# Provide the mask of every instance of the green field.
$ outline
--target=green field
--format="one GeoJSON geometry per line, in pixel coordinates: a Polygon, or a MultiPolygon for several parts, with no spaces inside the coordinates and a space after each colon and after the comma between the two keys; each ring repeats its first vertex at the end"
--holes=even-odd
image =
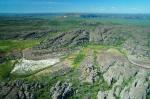
{"type": "Polygon", "coordinates": [[[30,48],[34,45],[38,44],[39,42],[35,40],[0,40],[0,53],[6,53],[10,52],[14,50],[19,50],[20,51],[26,48],[30,48]]]}

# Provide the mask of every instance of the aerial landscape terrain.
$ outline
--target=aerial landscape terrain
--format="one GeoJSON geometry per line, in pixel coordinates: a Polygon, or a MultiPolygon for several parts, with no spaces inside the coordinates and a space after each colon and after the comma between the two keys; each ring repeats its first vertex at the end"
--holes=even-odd
{"type": "Polygon", "coordinates": [[[29,15],[0,15],[0,90],[0,99],[50,99],[48,98],[56,99],[97,99],[150,99],[150,27],[150,15],[130,15],[96,14],[47,14],[41,15],[37,14],[29,15]]]}
{"type": "MultiPolygon", "coordinates": [[[[99,4],[104,7],[100,13],[90,13],[90,8],[82,12],[75,11],[71,7],[66,10],[62,10],[61,5],[66,7],[72,3],[81,5],[75,2],[67,2],[59,2],[60,0],[54,1],[48,4],[54,5],[58,5],[61,7],[55,6],[56,10],[48,13],[35,12],[45,8],[35,7],[37,10],[29,9],[26,13],[16,12],[18,13],[12,13],[13,7],[11,7],[12,1],[10,5],[4,6],[9,2],[4,2],[0,1],[0,99],[150,99],[150,14],[146,13],[140,13],[142,10],[130,8],[133,13],[118,13],[117,7],[111,7],[110,13],[105,13],[105,9],[106,5],[100,2],[97,3],[99,4]],[[28,13],[28,11],[32,11],[36,13],[28,13]],[[134,11],[139,11],[139,13],[134,13],[134,11]],[[9,13],[8,9],[10,9],[11,13],[9,13]]],[[[20,4],[21,6],[15,6],[16,11],[24,11],[24,5],[20,4]]],[[[32,0],[31,4],[28,0],[27,1],[32,7],[36,0],[32,0]]],[[[41,1],[37,0],[37,4],[41,4],[41,1]]],[[[84,5],[91,5],[88,2],[84,5]]],[[[109,5],[114,3],[111,1],[109,5]]],[[[49,3],[43,0],[43,2],[49,3]]],[[[26,8],[30,8],[28,5],[26,8]]],[[[13,3],[14,4],[18,4],[20,3],[13,3]]],[[[17,0],[13,0],[18,2],[17,0]]]]}

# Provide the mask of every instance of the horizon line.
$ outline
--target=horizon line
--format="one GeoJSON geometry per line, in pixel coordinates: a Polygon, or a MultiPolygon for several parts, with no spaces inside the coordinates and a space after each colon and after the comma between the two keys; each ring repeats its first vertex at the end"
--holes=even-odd
{"type": "Polygon", "coordinates": [[[0,12],[0,14],[150,14],[150,13],[108,13],[94,12],[0,12]]]}

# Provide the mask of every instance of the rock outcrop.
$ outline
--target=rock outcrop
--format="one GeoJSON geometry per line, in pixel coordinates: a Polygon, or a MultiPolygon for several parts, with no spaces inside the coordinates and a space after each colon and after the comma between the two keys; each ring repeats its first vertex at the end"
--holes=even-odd
{"type": "Polygon", "coordinates": [[[42,43],[34,48],[37,49],[51,49],[53,51],[60,50],[60,48],[63,49],[65,47],[70,47],[84,44],[88,42],[89,42],[89,32],[85,31],[86,30],[82,30],[78,29],[80,30],[76,30],[64,33],[60,33],[60,34],[54,37],[48,39],[42,42],[40,42],[42,43]]]}
{"type": "Polygon", "coordinates": [[[140,38],[138,39],[137,37],[136,39],[134,38],[135,39],[131,38],[129,39],[125,42],[123,47],[126,52],[127,50],[127,53],[137,59],[141,59],[140,60],[146,59],[146,60],[150,58],[150,48],[149,50],[150,42],[149,44],[150,41],[147,40],[143,41],[141,39],[147,39],[143,37],[144,38],[140,38]]]}
{"type": "Polygon", "coordinates": [[[111,27],[106,27],[100,26],[96,28],[93,33],[90,34],[90,41],[92,42],[99,43],[103,43],[106,38],[111,34],[111,27]]]}
{"type": "Polygon", "coordinates": [[[146,79],[147,79],[146,76],[147,78],[147,74],[146,70],[140,70],[137,74],[132,82],[121,91],[120,96],[121,99],[146,99],[147,91],[148,87],[148,83],[146,79]]]}
{"type": "Polygon", "coordinates": [[[36,95],[34,93],[38,90],[43,88],[47,85],[39,82],[34,82],[30,83],[26,81],[20,80],[15,80],[17,81],[2,82],[0,82],[0,99],[36,99],[36,95]]]}
{"type": "Polygon", "coordinates": [[[101,52],[98,56],[97,60],[99,60],[98,64],[100,65],[100,69],[103,74],[103,77],[104,79],[111,88],[109,90],[105,91],[99,91],[97,96],[98,98],[99,99],[115,99],[119,97],[121,99],[146,99],[147,91],[149,85],[148,84],[148,73],[149,71],[143,68],[138,68],[140,67],[133,65],[135,64],[131,64],[123,55],[114,53],[110,53],[109,51],[105,51],[103,52],[101,52]],[[113,65],[112,63],[113,61],[113,65]],[[104,54],[105,53],[105,56],[104,54]]]}
{"type": "Polygon", "coordinates": [[[67,82],[67,81],[63,83],[64,82],[58,81],[55,86],[50,89],[50,94],[52,98],[53,99],[65,99],[70,96],[73,96],[74,92],[73,87],[72,89],[72,84],[67,82]]]}
{"type": "Polygon", "coordinates": [[[93,50],[89,50],[87,54],[88,54],[82,62],[80,66],[81,78],[80,76],[81,81],[86,82],[92,84],[96,81],[98,76],[97,75],[97,69],[94,68],[94,55],[93,57],[94,53],[93,55],[93,50]]]}

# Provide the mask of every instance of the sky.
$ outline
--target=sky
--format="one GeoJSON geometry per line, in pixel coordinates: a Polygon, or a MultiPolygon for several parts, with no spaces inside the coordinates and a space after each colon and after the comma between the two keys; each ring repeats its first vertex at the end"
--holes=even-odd
{"type": "Polygon", "coordinates": [[[150,13],[150,0],[0,0],[0,13],[61,13],[82,13],[150,13]]]}

